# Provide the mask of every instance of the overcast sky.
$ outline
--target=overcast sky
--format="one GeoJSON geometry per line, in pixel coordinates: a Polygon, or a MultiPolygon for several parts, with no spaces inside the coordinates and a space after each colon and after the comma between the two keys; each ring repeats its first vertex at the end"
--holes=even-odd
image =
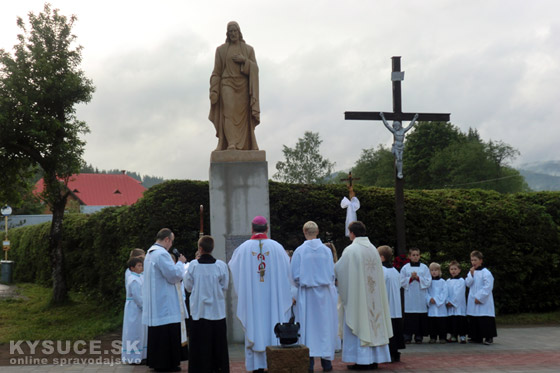
{"type": "MultiPolygon", "coordinates": [[[[391,56],[400,56],[405,78],[402,84],[403,112],[451,112],[451,122],[465,131],[470,127],[477,129],[484,140],[500,140],[518,149],[522,154],[513,164],[545,160],[560,160],[560,0],[424,0],[420,1],[330,0],[234,1],[149,0],[54,0],[50,3],[65,15],[74,14],[79,18],[73,30],[84,49],[82,68],[96,87],[92,102],[78,107],[78,118],[87,122],[91,131],[86,137],[85,161],[101,169],[121,169],[172,179],[208,180],[210,152],[218,145],[213,126],[208,119],[209,106],[208,89],[216,47],[224,42],[227,22],[237,20],[246,42],[254,47],[259,66],[261,123],[256,130],[258,146],[266,151],[270,178],[276,172],[275,164],[283,159],[282,145],[293,147],[305,131],[319,132],[322,141],[320,153],[336,164],[336,170],[351,169],[363,149],[392,144],[392,136],[380,122],[344,121],[344,111],[392,111],[391,56]]],[[[44,0],[2,1],[0,15],[0,48],[11,51],[19,31],[16,25],[17,15],[27,20],[27,12],[41,12],[44,0]]]]}

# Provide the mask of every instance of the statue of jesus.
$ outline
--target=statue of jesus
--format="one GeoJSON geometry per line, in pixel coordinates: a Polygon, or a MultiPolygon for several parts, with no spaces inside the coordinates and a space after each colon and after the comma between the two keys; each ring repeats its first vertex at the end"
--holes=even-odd
{"type": "Polygon", "coordinates": [[[260,121],[259,89],[258,68],[253,47],[245,43],[238,22],[228,22],[226,42],[217,48],[215,56],[215,64],[210,80],[210,97],[211,106],[209,118],[215,126],[218,143],[216,150],[258,150],[257,144],[254,132],[255,127],[260,121]]]}
{"type": "Polygon", "coordinates": [[[403,179],[402,166],[403,159],[404,143],[405,133],[411,129],[415,124],[418,117],[418,114],[415,115],[409,126],[403,129],[400,121],[393,121],[392,129],[386,120],[382,111],[380,113],[381,118],[386,128],[394,134],[394,140],[392,146],[392,153],[394,154],[397,171],[397,176],[399,179],[403,179]]]}

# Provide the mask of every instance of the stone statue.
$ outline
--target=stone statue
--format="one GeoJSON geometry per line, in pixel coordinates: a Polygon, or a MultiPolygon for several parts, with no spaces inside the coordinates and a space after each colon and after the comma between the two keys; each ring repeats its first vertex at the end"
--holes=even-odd
{"type": "Polygon", "coordinates": [[[418,114],[415,115],[409,126],[403,129],[400,121],[393,121],[392,129],[389,125],[385,118],[383,112],[380,113],[381,118],[386,128],[394,134],[394,140],[392,146],[392,152],[395,157],[396,166],[397,170],[397,176],[399,179],[403,179],[402,167],[404,144],[405,133],[411,129],[415,124],[418,117],[418,114]]]}
{"type": "Polygon", "coordinates": [[[211,105],[209,120],[214,124],[219,142],[216,150],[258,150],[254,130],[260,121],[259,88],[258,67],[255,56],[254,49],[244,41],[238,22],[228,22],[226,42],[216,49],[214,68],[210,80],[210,99],[211,105]]]}

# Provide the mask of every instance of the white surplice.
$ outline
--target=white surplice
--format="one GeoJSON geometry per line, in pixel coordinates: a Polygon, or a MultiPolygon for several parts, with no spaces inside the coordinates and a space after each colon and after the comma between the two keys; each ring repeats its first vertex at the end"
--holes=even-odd
{"type": "Polygon", "coordinates": [[[155,244],[148,250],[144,263],[143,305],[142,321],[145,325],[152,326],[158,326],[175,323],[181,323],[182,314],[188,317],[184,308],[184,302],[175,284],[182,282],[184,270],[184,264],[180,261],[174,263],[171,256],[165,248],[159,245],[155,244]]]}
{"type": "Polygon", "coordinates": [[[360,203],[357,197],[352,197],[351,201],[347,197],[343,197],[340,204],[342,209],[347,209],[345,225],[345,235],[349,238],[349,232],[348,227],[350,223],[357,220],[357,215],[356,211],[360,208],[360,203]]]}
{"type": "Polygon", "coordinates": [[[401,285],[404,289],[404,313],[427,313],[428,310],[425,298],[426,297],[427,289],[431,286],[432,277],[428,267],[420,262],[418,267],[413,267],[408,263],[401,268],[400,274],[401,280],[401,285]],[[415,280],[411,281],[410,280],[412,272],[417,272],[420,281],[415,280]]]}
{"type": "Polygon", "coordinates": [[[400,291],[400,275],[398,271],[393,267],[389,268],[383,267],[384,276],[388,298],[391,315],[391,318],[402,318],[401,296],[400,291]]]}
{"type": "Polygon", "coordinates": [[[190,300],[190,308],[192,319],[197,321],[202,318],[208,320],[220,320],[226,318],[225,292],[228,288],[229,282],[229,271],[226,263],[220,260],[216,260],[214,264],[200,264],[198,260],[192,260],[184,277],[184,285],[186,290],[191,293],[190,300]]]}
{"type": "Polygon", "coordinates": [[[388,346],[389,338],[393,336],[390,311],[381,260],[377,250],[367,237],[356,237],[350,246],[345,248],[341,257],[335,266],[335,270],[340,296],[344,310],[344,317],[342,321],[343,341],[342,361],[360,364],[366,364],[390,362],[391,358],[388,346]]]}
{"type": "Polygon", "coordinates": [[[467,303],[467,316],[486,316],[495,317],[495,310],[493,296],[492,292],[493,288],[494,279],[490,271],[485,268],[474,270],[474,276],[469,272],[466,279],[465,285],[470,288],[467,303]],[[479,304],[474,303],[476,298],[481,303],[479,304]]]}
{"type": "Polygon", "coordinates": [[[331,250],[322,243],[319,238],[306,241],[294,251],[291,262],[293,280],[298,288],[296,305],[297,309],[296,319],[301,325],[299,342],[308,347],[310,357],[319,357],[333,361],[338,338],[338,313],[337,308],[338,296],[335,286],[334,262],[331,250]]]}
{"type": "Polygon", "coordinates": [[[438,278],[440,279],[432,279],[431,284],[427,291],[425,300],[428,307],[428,317],[447,317],[447,309],[446,305],[448,294],[447,284],[444,279],[438,278]],[[429,300],[434,299],[435,303],[433,305],[429,300]]]}
{"type": "Polygon", "coordinates": [[[132,363],[137,364],[147,357],[147,327],[142,324],[142,292],[143,276],[134,272],[129,272],[128,279],[126,286],[126,298],[123,323],[122,336],[122,351],[121,360],[126,363],[132,363]]]}
{"type": "Polygon", "coordinates": [[[452,304],[452,306],[447,308],[448,316],[466,316],[466,289],[465,280],[462,278],[451,278],[447,279],[448,295],[447,302],[452,304]]]}
{"type": "Polygon", "coordinates": [[[291,288],[292,284],[289,257],[283,247],[277,241],[266,239],[250,239],[236,248],[228,264],[231,272],[235,290],[238,298],[236,314],[245,331],[245,355],[246,369],[250,371],[267,368],[265,351],[267,346],[274,346],[280,344],[273,331],[275,324],[289,321],[292,302],[291,288]],[[261,278],[260,269],[264,269],[264,274],[261,278]]]}

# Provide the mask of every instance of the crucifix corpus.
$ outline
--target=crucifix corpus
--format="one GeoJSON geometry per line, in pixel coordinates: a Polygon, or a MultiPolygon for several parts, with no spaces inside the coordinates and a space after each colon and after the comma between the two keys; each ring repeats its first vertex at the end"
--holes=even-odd
{"type": "Polygon", "coordinates": [[[393,112],[345,112],[345,120],[381,120],[389,131],[393,132],[394,142],[393,140],[392,152],[395,157],[395,202],[397,245],[396,255],[405,254],[406,243],[405,238],[404,209],[404,178],[402,168],[402,161],[404,146],[404,139],[405,133],[413,127],[416,121],[444,121],[446,122],[450,120],[450,114],[426,113],[402,113],[401,82],[404,78],[404,71],[401,70],[400,56],[392,57],[392,73],[391,78],[392,82],[393,112]],[[402,121],[412,121],[406,128],[402,127],[402,121]],[[389,126],[387,120],[393,120],[393,126],[389,126]]]}

